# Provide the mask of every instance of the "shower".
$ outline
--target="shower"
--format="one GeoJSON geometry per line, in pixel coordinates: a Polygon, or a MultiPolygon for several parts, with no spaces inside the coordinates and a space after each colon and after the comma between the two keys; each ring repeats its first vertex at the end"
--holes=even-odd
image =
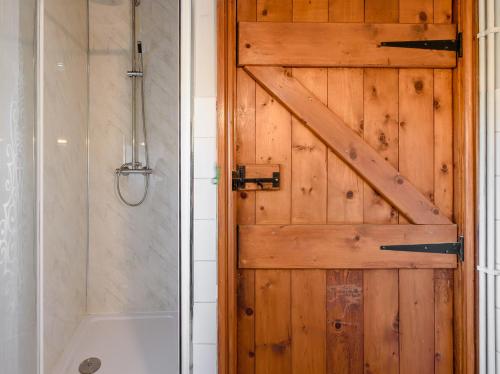
{"type": "Polygon", "coordinates": [[[133,207],[141,205],[145,200],[147,196],[149,188],[149,180],[150,176],[153,172],[149,165],[149,154],[147,132],[146,122],[144,84],[144,67],[142,42],[137,40],[136,9],[140,4],[141,0],[131,0],[131,70],[127,72],[127,76],[131,79],[132,100],[131,111],[131,147],[132,149],[130,162],[126,162],[115,170],[116,180],[116,189],[118,196],[123,203],[129,206],[133,207]],[[136,175],[143,176],[144,180],[144,188],[142,196],[138,201],[132,202],[125,197],[121,189],[121,177],[135,176],[136,175]],[[142,125],[144,152],[144,163],[140,161],[137,137],[137,127],[138,123],[137,102],[138,84],[141,104],[140,118],[142,125]]]}

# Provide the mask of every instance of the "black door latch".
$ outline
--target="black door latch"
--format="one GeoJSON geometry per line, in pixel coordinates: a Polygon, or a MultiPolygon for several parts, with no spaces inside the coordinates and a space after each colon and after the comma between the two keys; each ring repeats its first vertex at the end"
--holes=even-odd
{"type": "Polygon", "coordinates": [[[269,185],[272,189],[276,189],[280,187],[280,172],[273,172],[272,177],[266,178],[246,178],[246,166],[242,165],[237,166],[237,170],[232,172],[232,190],[235,191],[240,190],[244,190],[247,183],[251,183],[256,184],[259,189],[265,189],[266,185],[269,185]]]}

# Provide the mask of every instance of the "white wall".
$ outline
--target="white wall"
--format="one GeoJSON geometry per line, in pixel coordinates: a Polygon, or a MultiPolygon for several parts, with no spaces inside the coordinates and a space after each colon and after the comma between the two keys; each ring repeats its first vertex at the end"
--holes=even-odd
{"type": "Polygon", "coordinates": [[[478,2],[479,8],[479,32],[478,37],[479,49],[479,169],[478,193],[479,197],[479,245],[478,264],[479,298],[479,371],[482,374],[495,374],[499,372],[500,364],[500,237],[500,161],[500,118],[498,110],[500,106],[500,38],[497,30],[500,25],[500,0],[482,0],[478,2]]]}
{"type": "Polygon", "coordinates": [[[216,14],[216,0],[193,0],[194,38],[194,130],[193,146],[194,150],[194,204],[193,243],[194,263],[193,268],[194,290],[193,323],[193,374],[215,374],[217,366],[217,303],[217,293],[216,232],[217,198],[216,191],[217,187],[214,181],[216,173],[216,14]]]}
{"type": "Polygon", "coordinates": [[[44,48],[43,136],[42,153],[44,169],[40,172],[43,183],[43,221],[44,283],[43,287],[45,368],[48,373],[72,336],[86,309],[87,223],[87,183],[86,179],[87,159],[87,146],[86,142],[87,126],[87,0],[44,0],[44,48]]]}
{"type": "MultiPolygon", "coordinates": [[[[148,197],[140,207],[127,207],[116,196],[114,171],[124,163],[131,161],[131,81],[126,74],[131,68],[131,1],[90,1],[90,74],[89,173],[90,219],[88,313],[116,313],[174,311],[178,308],[178,273],[179,141],[179,19],[178,0],[142,0],[137,10],[138,40],[142,40],[144,54],[146,115],[150,158],[153,171],[148,197]]],[[[122,177],[123,193],[136,202],[143,192],[143,176],[122,177]]],[[[142,143],[142,122],[138,121],[139,143],[142,143]]],[[[144,147],[141,146],[140,158],[144,162],[144,147]]]]}
{"type": "Polygon", "coordinates": [[[36,276],[35,225],[35,170],[33,149],[33,139],[35,127],[35,28],[36,0],[2,0],[0,4],[0,69],[1,73],[0,88],[0,277],[0,372],[12,374],[34,374],[37,366],[36,337],[36,276]]]}

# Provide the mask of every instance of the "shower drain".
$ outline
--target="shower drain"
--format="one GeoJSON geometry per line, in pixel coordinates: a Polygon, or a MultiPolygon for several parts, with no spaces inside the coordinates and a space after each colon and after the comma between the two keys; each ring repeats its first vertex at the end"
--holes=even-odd
{"type": "Polygon", "coordinates": [[[80,364],[79,368],[79,372],[82,374],[91,374],[95,373],[100,369],[101,365],[101,360],[97,358],[89,358],[85,360],[80,364]]]}

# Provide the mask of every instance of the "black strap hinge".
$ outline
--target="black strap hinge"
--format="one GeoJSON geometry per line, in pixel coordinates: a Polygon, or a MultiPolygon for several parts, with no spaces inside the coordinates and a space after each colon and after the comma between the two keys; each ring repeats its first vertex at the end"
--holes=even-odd
{"type": "Polygon", "coordinates": [[[445,254],[453,254],[457,255],[460,261],[464,262],[464,237],[459,235],[459,239],[457,242],[445,243],[420,244],[400,245],[387,245],[379,247],[382,250],[401,251],[414,252],[432,253],[445,254]]]}
{"type": "Polygon", "coordinates": [[[456,39],[452,40],[430,40],[408,41],[397,41],[381,42],[379,46],[382,47],[392,47],[403,48],[422,49],[437,50],[452,51],[456,52],[458,57],[462,57],[462,33],[458,33],[456,39]]]}

